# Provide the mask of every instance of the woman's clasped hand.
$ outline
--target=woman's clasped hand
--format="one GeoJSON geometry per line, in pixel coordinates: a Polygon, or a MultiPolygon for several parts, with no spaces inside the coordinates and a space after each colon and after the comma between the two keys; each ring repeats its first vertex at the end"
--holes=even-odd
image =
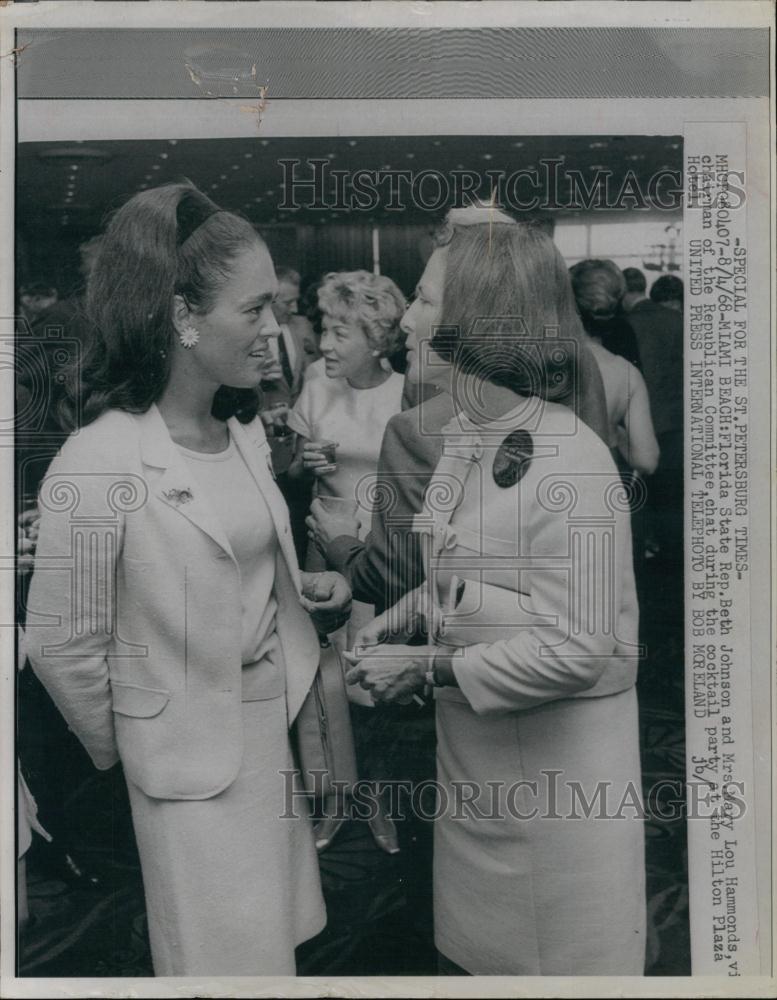
{"type": "Polygon", "coordinates": [[[433,645],[411,645],[406,642],[413,636],[425,637],[430,641],[440,634],[442,622],[442,610],[434,600],[427,586],[423,585],[404,596],[399,602],[364,626],[356,634],[352,649],[343,653],[350,666],[346,673],[346,683],[359,686],[369,692],[375,702],[407,704],[428,685],[435,655],[441,647],[433,645]]]}
{"type": "Polygon", "coordinates": [[[336,572],[326,571],[317,573],[301,572],[302,589],[301,604],[308,611],[319,634],[328,634],[337,630],[347,621],[351,610],[351,589],[344,577],[336,572]]]}
{"type": "Polygon", "coordinates": [[[363,644],[355,647],[354,651],[345,651],[344,656],[352,664],[346,673],[346,683],[358,684],[371,695],[375,702],[407,704],[426,686],[437,647],[384,644],[369,646],[363,644]]]}

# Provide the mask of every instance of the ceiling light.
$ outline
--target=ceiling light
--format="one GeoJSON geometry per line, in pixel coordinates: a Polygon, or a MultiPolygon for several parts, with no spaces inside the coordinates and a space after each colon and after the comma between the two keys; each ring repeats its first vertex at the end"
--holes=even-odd
{"type": "Polygon", "coordinates": [[[160,165],[156,164],[155,164],[150,168],[154,171],[157,171],[161,169],[160,165]]]}
{"type": "Polygon", "coordinates": [[[607,148],[607,142],[596,141],[589,143],[589,148],[592,149],[607,148]]]}
{"type": "Polygon", "coordinates": [[[435,140],[433,143],[434,146],[438,147],[442,145],[442,144],[441,140],[435,140]]]}
{"type": "Polygon", "coordinates": [[[165,152],[159,154],[161,160],[162,159],[167,159],[169,156],[169,154],[165,152]]]}
{"type": "Polygon", "coordinates": [[[235,164],[233,164],[231,168],[233,171],[238,170],[240,169],[239,165],[235,164]]]}
{"type": "Polygon", "coordinates": [[[263,198],[260,196],[258,196],[253,199],[255,201],[253,202],[259,203],[263,201],[263,198]]]}
{"type": "Polygon", "coordinates": [[[413,152],[408,152],[405,154],[407,159],[412,159],[415,157],[415,153],[413,152]]]}
{"type": "Polygon", "coordinates": [[[485,153],[487,154],[483,154],[482,158],[487,161],[493,159],[493,155],[489,153],[485,153]]]}
{"type": "Polygon", "coordinates": [[[227,179],[227,175],[226,174],[222,174],[218,176],[220,180],[225,180],[227,179]]]}
{"type": "Polygon", "coordinates": [[[248,152],[244,154],[243,154],[245,159],[251,159],[253,155],[252,153],[248,152]]]}
{"type": "Polygon", "coordinates": [[[512,143],[513,147],[516,148],[521,148],[525,145],[523,141],[517,141],[512,143]]]}
{"type": "Polygon", "coordinates": [[[60,162],[64,160],[68,161],[71,169],[77,169],[79,163],[84,162],[102,163],[112,159],[114,154],[105,149],[95,146],[91,146],[71,144],[64,144],[44,148],[37,153],[37,157],[41,160],[49,162],[60,162]]]}
{"type": "Polygon", "coordinates": [[[354,147],[357,145],[357,141],[355,140],[349,140],[348,143],[349,146],[354,147]]]}
{"type": "Polygon", "coordinates": [[[269,140],[263,139],[265,140],[260,140],[260,144],[264,147],[268,146],[269,144],[269,140]]]}
{"type": "Polygon", "coordinates": [[[177,145],[178,141],[177,139],[169,139],[168,141],[169,145],[173,146],[177,145]]]}

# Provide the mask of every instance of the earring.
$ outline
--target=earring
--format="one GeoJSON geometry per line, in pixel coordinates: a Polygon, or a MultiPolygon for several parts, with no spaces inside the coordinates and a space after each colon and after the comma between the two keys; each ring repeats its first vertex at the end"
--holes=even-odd
{"type": "Polygon", "coordinates": [[[179,332],[179,339],[182,346],[186,349],[192,349],[199,341],[200,334],[193,325],[189,324],[179,332]]]}

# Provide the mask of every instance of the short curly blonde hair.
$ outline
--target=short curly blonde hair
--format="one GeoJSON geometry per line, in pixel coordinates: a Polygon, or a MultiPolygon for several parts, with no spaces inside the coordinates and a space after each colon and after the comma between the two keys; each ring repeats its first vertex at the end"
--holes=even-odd
{"type": "Polygon", "coordinates": [[[406,300],[397,285],[386,276],[372,274],[364,270],[331,272],[325,276],[318,291],[318,303],[323,314],[347,323],[358,322],[372,348],[385,357],[395,353],[405,338],[398,324],[406,308],[406,300]]]}

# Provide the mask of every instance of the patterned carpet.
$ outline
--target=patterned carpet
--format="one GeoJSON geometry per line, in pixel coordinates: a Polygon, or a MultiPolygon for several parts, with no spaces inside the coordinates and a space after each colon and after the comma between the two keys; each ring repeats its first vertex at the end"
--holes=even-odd
{"type": "MultiPolygon", "coordinates": [[[[44,874],[47,846],[38,840],[28,856],[29,905],[33,919],[20,944],[19,975],[40,977],[152,975],[146,928],[142,886],[127,797],[119,767],[99,774],[73,748],[69,774],[81,777],[70,782],[66,805],[70,841],[80,856],[103,879],[99,888],[80,888],[44,874]]],[[[431,900],[427,876],[431,846],[428,824],[402,825],[400,855],[390,856],[376,849],[365,823],[349,821],[320,860],[330,923],[322,934],[298,950],[299,975],[434,975],[437,967],[431,939],[431,900]]],[[[649,652],[640,669],[639,685],[644,787],[649,788],[661,779],[684,782],[684,722],[682,624],[682,579],[678,569],[653,559],[644,565],[640,578],[643,637],[649,652]]],[[[690,975],[685,823],[652,819],[647,823],[647,873],[649,924],[647,973],[651,975],[690,975]]],[[[28,782],[39,799],[42,776],[27,766],[28,782]]],[[[417,728],[423,743],[424,723],[417,728]]],[[[413,754],[411,743],[401,753],[413,754]]],[[[47,824],[42,804],[40,820],[47,824]]]]}

